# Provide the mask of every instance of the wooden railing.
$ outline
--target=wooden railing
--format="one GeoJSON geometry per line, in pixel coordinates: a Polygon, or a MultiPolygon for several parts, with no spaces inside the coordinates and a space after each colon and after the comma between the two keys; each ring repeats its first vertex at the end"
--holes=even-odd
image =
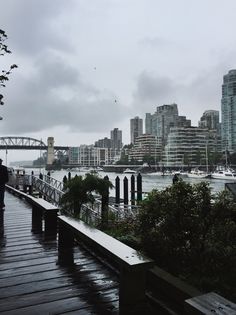
{"type": "MultiPolygon", "coordinates": [[[[120,278],[121,284],[120,299],[120,314],[127,314],[127,307],[132,309],[138,305],[142,304],[144,290],[149,301],[155,306],[156,314],[181,315],[215,314],[216,315],[232,315],[236,314],[236,304],[213,292],[203,293],[192,287],[161,269],[155,266],[145,273],[150,266],[151,261],[145,258],[139,253],[107,235],[100,231],[95,228],[91,228],[81,221],[65,216],[59,216],[59,244],[58,259],[62,262],[67,260],[67,263],[73,263],[73,254],[72,245],[75,235],[79,236],[79,240],[86,243],[87,248],[93,252],[98,252],[98,255],[102,255],[103,261],[108,260],[110,265],[114,259],[115,267],[120,266],[121,273],[120,278]],[[131,260],[134,258],[136,262],[132,268],[128,263],[130,255],[134,255],[131,260]],[[142,272],[139,273],[139,258],[140,260],[140,266],[144,267],[142,272]],[[143,282],[147,274],[147,281],[143,282]],[[124,254],[123,258],[119,257],[124,254]],[[134,273],[131,269],[134,268],[134,273]]],[[[32,229],[43,225],[37,220],[49,220],[50,224],[44,223],[44,227],[48,226],[49,231],[55,231],[55,227],[57,223],[57,217],[55,214],[58,208],[46,202],[33,198],[27,194],[7,185],[7,189],[18,196],[27,200],[32,206],[32,229]],[[50,211],[53,216],[46,217],[50,211]]],[[[141,314],[145,314],[141,308],[141,314]]],[[[40,228],[38,232],[43,232],[40,228]]],[[[133,314],[139,314],[138,312],[133,314]]]]}

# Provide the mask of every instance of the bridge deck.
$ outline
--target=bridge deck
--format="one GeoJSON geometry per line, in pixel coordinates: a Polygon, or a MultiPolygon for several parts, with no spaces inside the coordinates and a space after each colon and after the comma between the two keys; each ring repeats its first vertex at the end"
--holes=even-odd
{"type": "Polygon", "coordinates": [[[116,275],[109,269],[100,263],[96,258],[91,256],[86,250],[81,247],[77,247],[75,251],[75,266],[71,267],[62,267],[57,264],[57,243],[56,239],[45,239],[43,234],[34,234],[31,230],[31,208],[23,201],[16,198],[8,193],[6,193],[5,204],[6,202],[6,210],[0,213],[1,223],[4,228],[4,235],[0,239],[0,314],[22,314],[26,315],[33,314],[78,314],[82,315],[89,314],[118,314],[118,284],[116,275]]]}

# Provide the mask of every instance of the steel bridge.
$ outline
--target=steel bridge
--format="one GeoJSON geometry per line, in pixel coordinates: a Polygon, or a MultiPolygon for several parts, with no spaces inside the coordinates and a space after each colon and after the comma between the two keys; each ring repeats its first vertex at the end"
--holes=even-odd
{"type": "MultiPolygon", "coordinates": [[[[28,137],[6,136],[8,137],[0,137],[0,150],[43,150],[47,151],[47,146],[43,141],[28,137]]],[[[60,151],[64,153],[63,154],[69,150],[69,146],[54,146],[55,153],[56,152],[60,151]]]]}

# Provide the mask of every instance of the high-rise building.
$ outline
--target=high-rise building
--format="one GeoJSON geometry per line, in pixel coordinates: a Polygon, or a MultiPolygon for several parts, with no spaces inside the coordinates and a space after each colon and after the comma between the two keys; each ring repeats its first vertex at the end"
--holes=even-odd
{"type": "Polygon", "coordinates": [[[191,125],[191,121],[187,120],[185,116],[180,116],[179,117],[177,104],[172,104],[168,105],[157,106],[156,111],[154,114],[146,113],[145,126],[146,133],[154,135],[162,139],[162,145],[164,146],[166,143],[169,132],[171,127],[190,127],[191,125]]]}
{"type": "Polygon", "coordinates": [[[105,138],[97,140],[95,143],[95,147],[104,148],[111,148],[111,139],[110,139],[106,137],[105,138]]]}
{"type": "Polygon", "coordinates": [[[113,149],[118,149],[119,151],[122,147],[123,146],[122,141],[122,131],[117,128],[114,128],[111,132],[111,144],[113,149]]]}
{"type": "Polygon", "coordinates": [[[128,155],[129,161],[133,160],[142,161],[145,156],[148,156],[152,158],[155,163],[155,164],[159,162],[161,158],[162,147],[162,143],[161,138],[158,137],[153,135],[147,134],[143,134],[139,136],[135,139],[135,141],[134,145],[130,150],[128,155]]]}
{"type": "Polygon", "coordinates": [[[79,162],[79,148],[77,147],[69,147],[68,156],[69,162],[68,160],[69,164],[78,164],[79,162]]]}
{"type": "Polygon", "coordinates": [[[230,70],[223,78],[222,93],[221,106],[222,122],[221,126],[222,144],[222,149],[224,150],[226,149],[231,152],[236,152],[236,70],[230,70]]]}
{"type": "Polygon", "coordinates": [[[215,110],[208,110],[206,111],[205,111],[200,119],[199,123],[199,127],[202,128],[206,128],[210,130],[217,130],[218,133],[220,130],[219,115],[219,111],[215,110]]]}
{"type": "Polygon", "coordinates": [[[134,144],[136,138],[141,135],[143,134],[143,119],[142,119],[137,116],[132,119],[130,119],[130,131],[131,143],[134,144]]]}
{"type": "Polygon", "coordinates": [[[174,166],[179,167],[184,166],[182,165],[195,166],[206,165],[208,160],[211,159],[213,160],[216,152],[218,152],[219,146],[220,144],[215,129],[211,130],[206,128],[192,127],[175,127],[170,129],[170,132],[168,136],[167,143],[165,147],[165,154],[163,160],[163,164],[168,167],[174,166]]]}

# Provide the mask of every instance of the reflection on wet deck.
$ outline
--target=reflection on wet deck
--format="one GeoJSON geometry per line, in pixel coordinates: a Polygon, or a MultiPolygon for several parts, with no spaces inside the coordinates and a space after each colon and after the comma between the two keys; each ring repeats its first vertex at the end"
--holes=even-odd
{"type": "Polygon", "coordinates": [[[117,275],[88,253],[81,247],[75,248],[75,265],[68,267],[64,267],[57,264],[57,240],[45,238],[43,233],[39,234],[34,234],[31,230],[31,207],[23,201],[7,193],[5,201],[6,207],[5,211],[0,213],[0,313],[3,314],[67,314],[118,314],[118,286],[117,275]]]}

